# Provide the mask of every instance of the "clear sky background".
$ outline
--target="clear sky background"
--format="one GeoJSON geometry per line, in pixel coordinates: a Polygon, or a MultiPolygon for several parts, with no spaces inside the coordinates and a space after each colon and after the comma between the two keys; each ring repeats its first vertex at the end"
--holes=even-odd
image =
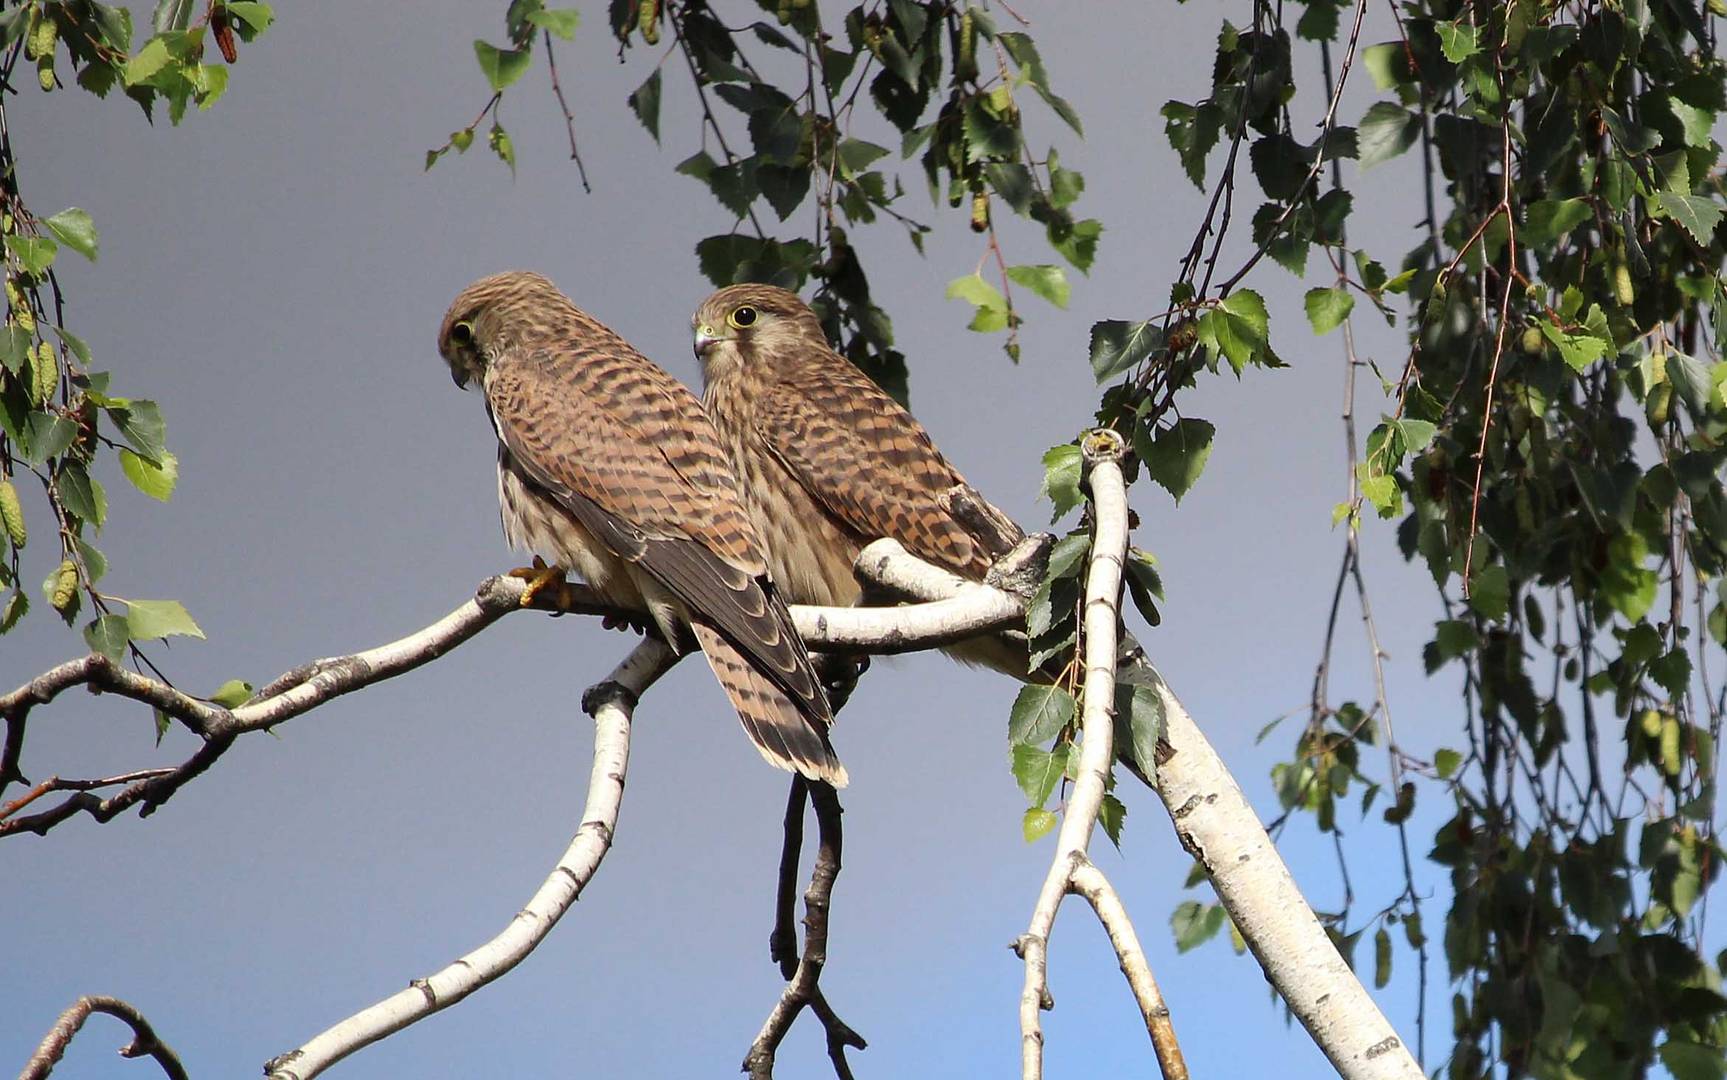
{"type": "MultiPolygon", "coordinates": [[[[730,223],[703,188],[671,169],[698,144],[687,84],[670,74],[660,150],[623,104],[652,61],[638,49],[621,68],[599,4],[559,57],[595,193],[582,194],[542,66],[511,91],[505,113],[521,157],[516,178],[479,148],[423,174],[422,157],[485,101],[470,41],[500,36],[502,4],[444,3],[285,5],[213,113],[150,128],[129,102],[25,89],[10,105],[25,197],[39,213],[82,205],[102,229],[99,266],[63,259],[71,328],[89,341],[119,393],[159,398],[182,475],[171,506],[151,503],[109,470],[111,592],[182,599],[210,636],[155,653],[180,686],[202,693],[235,676],[262,683],[303,660],[367,647],[421,627],[463,601],[483,577],[513,565],[496,520],[492,436],[478,401],[453,389],[433,343],[441,311],[469,279],[506,268],[535,268],[681,378],[696,383],[687,317],[706,292],[692,244],[730,223]]],[[[199,1077],[255,1075],[262,1062],[472,947],[500,929],[542,879],[578,824],[592,739],[577,699],[630,645],[592,622],[516,615],[434,665],[247,740],[149,820],[80,821],[0,846],[0,1069],[22,1062],[59,1011],[81,993],[117,994],[139,1005],[199,1077]]],[[[761,765],[702,664],[684,663],[642,702],[617,845],[581,902],[537,953],[497,985],[338,1066],[338,1077],[731,1076],[781,987],[766,953],[786,777],[761,765]]],[[[1009,1075],[1017,1068],[1020,965],[1006,946],[1024,929],[1051,851],[1019,837],[1023,800],[1005,764],[1010,682],[929,655],[878,663],[843,716],[836,740],[853,776],[825,990],[871,1045],[853,1059],[861,1077],[1009,1075]]],[[[1041,525],[1038,457],[1085,425],[1096,399],[1084,353],[1091,322],[1157,312],[1203,205],[1163,139],[1160,104],[1207,93],[1218,5],[1101,4],[1079,19],[1067,5],[1024,3],[1056,84],[1088,124],[1083,144],[1036,106],[1027,128],[1088,177],[1082,211],[1107,223],[1097,264],[1062,312],[1027,297],[1024,362],[1014,367],[941,288],[974,267],[982,248],[959,214],[929,206],[910,162],[906,211],[939,226],[922,259],[891,226],[855,231],[911,366],[913,408],[972,482],[1029,525],[1041,525]]],[[[1346,491],[1338,340],[1313,338],[1299,310],[1302,283],[1267,261],[1251,281],[1272,303],[1274,341],[1290,369],[1209,380],[1184,406],[1220,428],[1206,477],[1179,508],[1148,482],[1135,489],[1139,543],[1159,555],[1169,593],[1163,628],[1143,636],[1152,654],[1268,820],[1278,812],[1267,773],[1294,735],[1293,721],[1256,747],[1261,726],[1305,704],[1343,540],[1329,516],[1346,491]]],[[[1196,1076],[1320,1077],[1327,1065],[1269,994],[1258,967],[1220,942],[1178,956],[1167,924],[1189,868],[1158,802],[1126,786],[1126,852],[1096,852],[1137,920],[1196,1076]]],[[[1150,1049],[1102,932],[1080,902],[1066,906],[1052,945],[1049,1076],[1152,1075],[1150,1049]]],[[[1401,739],[1417,755],[1459,739],[1455,680],[1423,677],[1419,650],[1439,612],[1429,579],[1396,556],[1390,527],[1370,524],[1366,549],[1401,739]]],[[[147,708],[72,693],[33,716],[25,765],[30,776],[99,774],[181,761],[195,741],[176,731],[157,749],[147,708]]],[[[1359,185],[1353,230],[1395,259],[1420,213],[1410,173],[1391,165],[1359,185]]],[[[1359,921],[1400,891],[1392,839],[1376,812],[1363,823],[1346,814],[1359,921]]],[[[42,609],[0,645],[0,680],[7,688],[84,647],[42,609]]],[[[1314,905],[1333,910],[1342,898],[1330,841],[1297,822],[1281,848],[1314,905]]],[[[61,1068],[68,1077],[143,1077],[152,1066],[117,1060],[118,1027],[97,1017],[61,1068]]],[[[782,1078],[826,1074],[819,1025],[805,1017],[781,1053],[782,1078]]],[[[1334,693],[1371,698],[1357,620],[1345,613],[1334,693]]],[[[1449,987],[1437,949],[1429,987],[1428,1067],[1449,1041],[1449,987]]],[[[1414,1042],[1413,957],[1401,950],[1382,1006],[1414,1042]]],[[[1436,939],[1450,894],[1443,877],[1418,866],[1436,939]]],[[[1012,261],[1051,261],[1040,236],[1009,230],[1012,261]]],[[[1411,833],[1419,855],[1445,810],[1436,791],[1411,833]]],[[[1395,367],[1400,343],[1363,325],[1365,352],[1395,367]]],[[[53,554],[29,548],[25,580],[41,580],[53,554]]],[[[1363,415],[1378,413],[1377,385],[1365,379],[1363,415]]],[[[1317,90],[1304,87],[1301,114],[1318,118],[1317,90]]]]}

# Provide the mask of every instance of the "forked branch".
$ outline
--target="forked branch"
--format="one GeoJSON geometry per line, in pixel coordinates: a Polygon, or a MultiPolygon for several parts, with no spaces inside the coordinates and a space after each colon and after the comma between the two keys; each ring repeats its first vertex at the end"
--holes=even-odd
{"type": "Polygon", "coordinates": [[[774,931],[770,939],[770,953],[788,982],[745,1058],[742,1069],[754,1080],[771,1079],[777,1049],[802,1010],[808,1006],[824,1025],[829,1056],[839,1080],[853,1080],[846,1056],[847,1048],[865,1049],[866,1041],[839,1018],[825,998],[818,981],[825,966],[831,896],[841,865],[843,843],[840,806],[836,792],[830,785],[806,782],[801,776],[794,778],[787,808],[774,931]],[[801,849],[805,801],[814,805],[818,828],[818,848],[805,899],[805,937],[801,956],[797,950],[797,936],[792,924],[798,856],[801,849]]]}
{"type": "Polygon", "coordinates": [[[1087,852],[1110,779],[1114,759],[1113,736],[1122,575],[1128,536],[1128,510],[1120,462],[1127,448],[1117,433],[1104,429],[1089,434],[1082,442],[1093,494],[1094,533],[1084,595],[1082,649],[1084,670],[1081,759],[1057,837],[1056,850],[1026,932],[1013,946],[1025,965],[1025,980],[1019,1008],[1023,1080],[1041,1080],[1043,1073],[1042,1011],[1054,1007],[1046,973],[1049,939],[1062,899],[1071,892],[1083,893],[1105,926],[1153,1042],[1165,1080],[1186,1080],[1188,1075],[1162,998],[1124,906],[1103,873],[1090,861],[1087,852]]]}
{"type": "Polygon", "coordinates": [[[631,717],[640,695],[678,660],[676,655],[658,638],[642,641],[608,678],[586,691],[582,706],[595,721],[595,751],[582,821],[562,858],[534,895],[498,935],[429,977],[413,980],[409,987],[333,1026],[303,1045],[266,1063],[267,1080],[310,1080],[349,1054],[453,1004],[512,969],[534,949],[582,893],[611,846],[625,784],[629,754],[631,717]]]}

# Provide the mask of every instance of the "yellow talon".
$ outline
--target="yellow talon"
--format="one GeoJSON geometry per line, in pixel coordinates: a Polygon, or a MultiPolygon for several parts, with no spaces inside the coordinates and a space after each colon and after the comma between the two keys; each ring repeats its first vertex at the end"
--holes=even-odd
{"type": "Polygon", "coordinates": [[[565,571],[557,565],[548,565],[540,556],[535,556],[531,567],[521,567],[510,570],[507,576],[518,578],[528,583],[518,604],[522,607],[531,607],[542,592],[553,590],[550,594],[558,608],[568,608],[573,602],[573,595],[565,578],[565,571]]]}

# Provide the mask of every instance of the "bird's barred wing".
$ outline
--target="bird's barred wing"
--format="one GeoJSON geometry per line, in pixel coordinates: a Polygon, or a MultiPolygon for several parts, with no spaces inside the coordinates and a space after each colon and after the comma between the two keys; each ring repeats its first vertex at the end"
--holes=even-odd
{"type": "Polygon", "coordinates": [[[711,427],[694,396],[640,355],[614,348],[603,354],[573,355],[570,350],[545,350],[492,364],[486,391],[498,436],[519,471],[619,556],[640,566],[735,647],[821,727],[831,724],[832,713],[783,603],[773,591],[756,539],[711,427]]]}
{"type": "Polygon", "coordinates": [[[942,505],[940,494],[965,481],[936,448],[919,421],[842,357],[829,363],[807,366],[765,384],[755,405],[759,437],[811,495],[850,530],[865,539],[892,537],[919,557],[973,577],[980,577],[989,567],[988,551],[942,505]]]}

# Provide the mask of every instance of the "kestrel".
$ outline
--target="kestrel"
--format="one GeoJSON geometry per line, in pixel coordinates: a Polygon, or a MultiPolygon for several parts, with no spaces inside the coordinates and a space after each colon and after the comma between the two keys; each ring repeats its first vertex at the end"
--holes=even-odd
{"type": "Polygon", "coordinates": [[[462,291],[444,317],[437,344],[458,386],[479,385],[497,436],[499,496],[504,529],[510,542],[562,568],[574,569],[612,604],[649,615],[667,641],[680,651],[699,645],[729,696],[749,737],[768,762],[838,787],[847,779],[827,737],[833,713],[777,589],[718,436],[693,393],[564,296],[546,277],[522,271],[485,277],[462,291]]]}
{"type": "MultiPolygon", "coordinates": [[[[701,304],[692,320],[705,383],[704,403],[743,482],[743,496],[757,529],[767,542],[773,575],[791,602],[842,606],[854,603],[861,593],[852,568],[861,547],[878,538],[891,537],[919,557],[972,580],[981,580],[1001,550],[955,516],[942,496],[966,481],[937,449],[920,422],[830,345],[814,312],[792,292],[768,285],[744,284],[720,289],[701,304]]],[[[1024,679],[1028,656],[996,638],[967,641],[949,651],[961,660],[984,663],[1024,679]]]]}

